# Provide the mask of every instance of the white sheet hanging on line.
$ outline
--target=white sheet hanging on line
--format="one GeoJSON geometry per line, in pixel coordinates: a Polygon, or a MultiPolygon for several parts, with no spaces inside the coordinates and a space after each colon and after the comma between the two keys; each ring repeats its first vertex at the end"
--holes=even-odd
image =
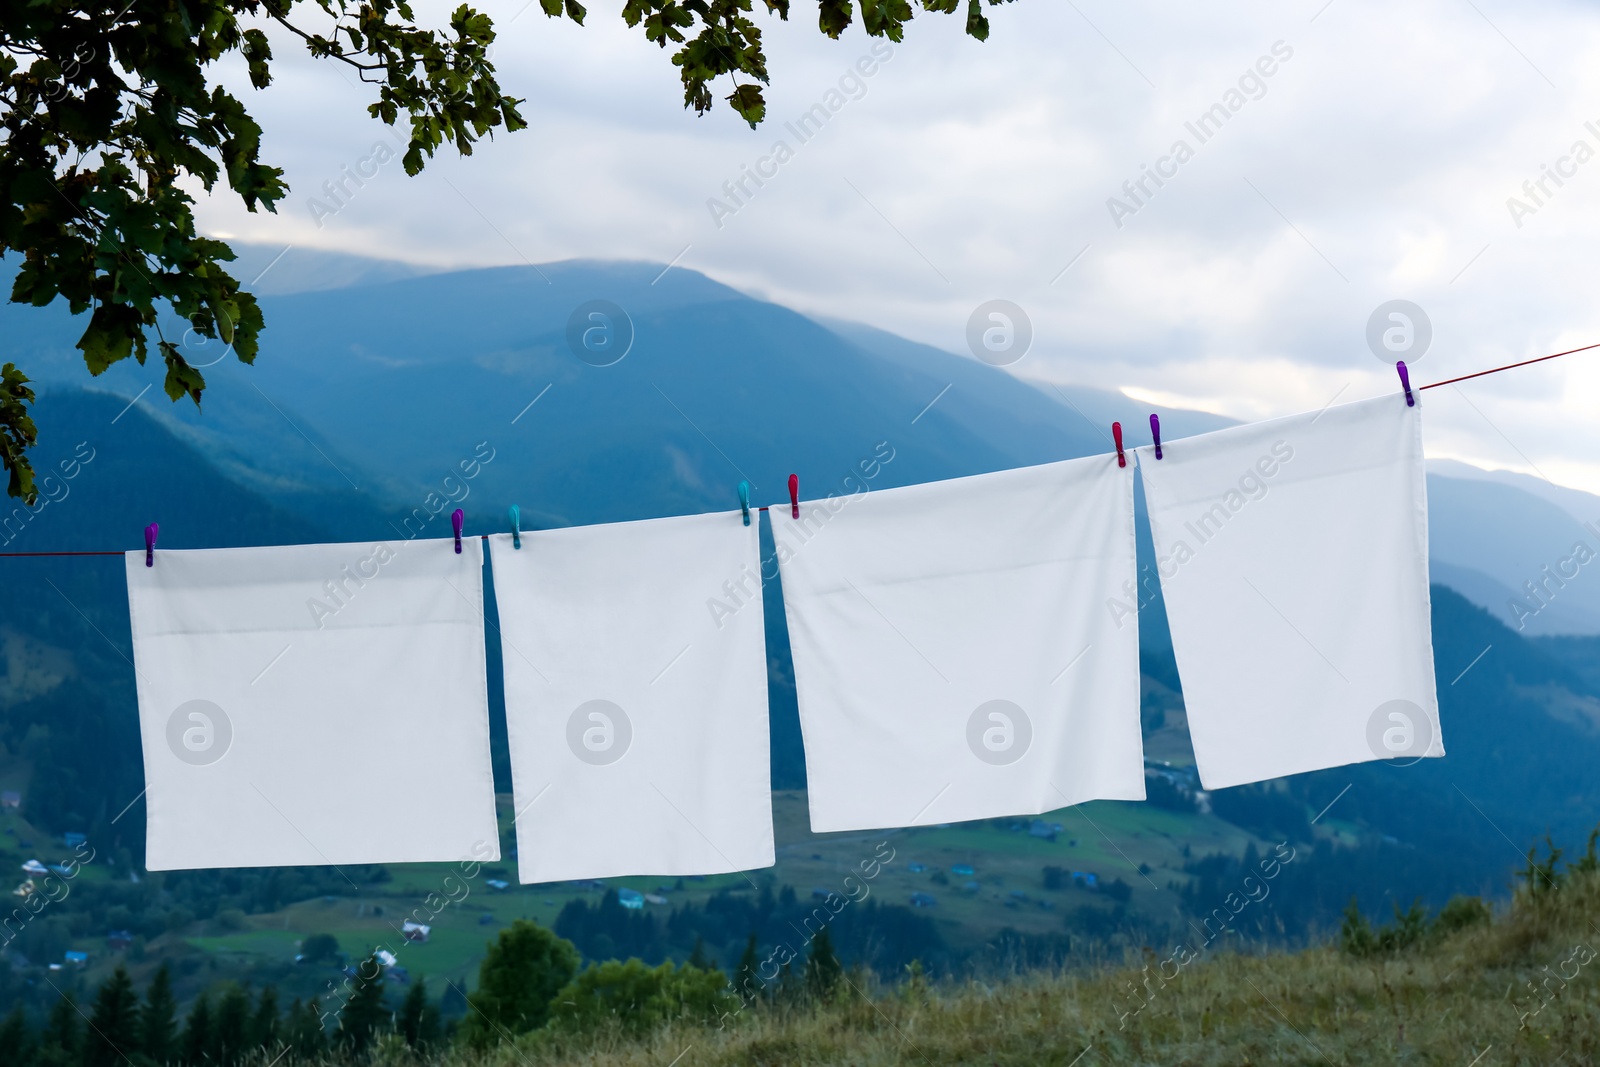
{"type": "Polygon", "coordinates": [[[1161,461],[1148,446],[1137,449],[1179,674],[1201,782],[1210,789],[1336,766],[1391,757],[1442,756],[1433,665],[1428,577],[1426,494],[1419,408],[1394,395],[1164,443],[1161,461]]]}
{"type": "Polygon", "coordinates": [[[127,553],[126,567],[146,782],[149,870],[498,859],[499,855],[489,744],[483,633],[482,547],[471,537],[457,556],[452,539],[187,551],[157,550],[150,568],[142,551],[127,553]]]}
{"type": "Polygon", "coordinates": [[[1133,463],[1119,469],[1114,455],[803,503],[796,521],[788,504],[771,508],[805,744],[813,832],[920,825],[1038,813],[1093,799],[1144,799],[1136,618],[1114,618],[1106,603],[1134,582],[1133,463]]]}
{"type": "Polygon", "coordinates": [[[523,883],[636,875],[668,876],[725,873],[771,866],[774,860],[769,769],[767,686],[757,523],[746,527],[734,512],[522,533],[520,550],[508,534],[490,537],[493,578],[501,624],[520,879],[523,883]]]}

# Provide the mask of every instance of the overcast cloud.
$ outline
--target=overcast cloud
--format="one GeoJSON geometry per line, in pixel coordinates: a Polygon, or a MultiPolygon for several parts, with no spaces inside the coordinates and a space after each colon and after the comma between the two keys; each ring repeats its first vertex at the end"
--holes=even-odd
{"type": "MultiPolygon", "coordinates": [[[[504,87],[522,98],[531,127],[460,160],[443,154],[413,180],[392,160],[332,214],[320,188],[393,136],[363,113],[371,90],[276,34],[277,84],[259,94],[231,75],[266,130],[264,157],[285,168],[295,191],[275,215],[250,215],[225,196],[200,204],[202,227],[250,241],[342,250],[435,265],[490,265],[589,257],[672,261],[806,312],[860,320],[953,351],[964,351],[967,319],[981,301],[1003,297],[1024,307],[1034,326],[1033,350],[1010,371],[1031,378],[1098,386],[1249,419],[1290,413],[1396,388],[1395,376],[1367,348],[1370,313],[1388,299],[1414,300],[1432,320],[1433,343],[1413,375],[1418,384],[1600,340],[1600,303],[1593,297],[1600,197],[1600,12],[1575,2],[1516,6],[1504,0],[1427,0],[1402,6],[1359,0],[1201,5],[1100,0],[1024,0],[992,10],[988,43],[962,37],[959,18],[921,15],[893,47],[857,32],[831,43],[814,30],[814,8],[801,2],[788,25],[761,15],[773,76],[768,121],[754,133],[726,109],[702,119],[682,110],[676,68],[617,17],[617,0],[592,4],[587,28],[547,20],[536,6],[490,1],[501,34],[494,56],[504,87]],[[820,129],[797,124],[818,103],[829,113],[820,129]],[[734,188],[749,167],[769,176],[734,188]]],[[[1427,394],[1429,454],[1531,473],[1600,493],[1600,350],[1427,394]]],[[[448,5],[426,4],[420,18],[442,26],[448,5]]]]}

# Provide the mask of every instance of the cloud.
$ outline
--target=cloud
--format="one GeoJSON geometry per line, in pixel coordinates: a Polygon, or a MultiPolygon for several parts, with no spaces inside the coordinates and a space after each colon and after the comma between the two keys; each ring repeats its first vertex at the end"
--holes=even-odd
{"type": "MultiPolygon", "coordinates": [[[[958,352],[973,307],[993,297],[1017,301],[1034,320],[1034,350],[1011,371],[1034,378],[1132,389],[1241,417],[1276,415],[1397,388],[1364,339],[1373,308],[1395,297],[1418,302],[1433,321],[1433,346],[1416,368],[1420,383],[1600,339],[1600,315],[1591,296],[1600,214],[1600,14],[1586,4],[1429,1],[1397,7],[1366,0],[1197,7],[1139,2],[1023,0],[994,10],[987,44],[964,38],[957,18],[919,17],[869,76],[851,73],[876,44],[857,30],[829,43],[804,16],[764,23],[774,79],[768,122],[754,133],[726,110],[700,119],[678,107],[682,92],[667,56],[621,24],[614,2],[579,27],[547,20],[534,8],[500,13],[495,61],[507,90],[525,98],[530,130],[486,144],[467,161],[442,155],[416,180],[383,167],[320,226],[306,200],[368,155],[385,130],[363,114],[372,91],[278,38],[279,79],[266,93],[240,89],[266,127],[265,155],[286,168],[295,192],[276,215],[249,215],[224,196],[201,201],[202,225],[251,241],[299,244],[449,266],[597,257],[677,261],[800,310],[856,319],[958,352]],[[1159,165],[1172,173],[1117,224],[1108,203],[1159,165]],[[1556,184],[1547,175],[1582,140],[1598,153],[1556,184]],[[1518,223],[1506,202],[1544,179],[1540,203],[1518,223]],[[726,189],[759,165],[774,172],[731,204],[726,189]],[[1203,141],[1189,127],[1219,104],[1227,114],[1203,141]],[[828,116],[816,129],[789,126],[821,105],[828,116]],[[1193,152],[1182,164],[1159,163],[1182,140],[1193,152]],[[782,141],[791,157],[763,165],[782,141]]],[[[1546,475],[1600,492],[1594,355],[1429,393],[1429,451],[1546,475]]],[[[448,8],[430,3],[420,17],[442,26],[448,8]]]]}

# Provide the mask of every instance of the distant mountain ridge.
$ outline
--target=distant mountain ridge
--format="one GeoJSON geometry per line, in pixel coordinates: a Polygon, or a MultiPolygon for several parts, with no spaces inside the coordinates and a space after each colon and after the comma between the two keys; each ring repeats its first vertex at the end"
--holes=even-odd
{"type": "MultiPolygon", "coordinates": [[[[885,442],[894,455],[869,478],[874,489],[1109,451],[1109,420],[1121,419],[1135,444],[1149,409],[1119,394],[1033,385],[985,364],[858,325],[819,322],[685,271],[651,264],[569,263],[398,278],[263,298],[270,325],[256,367],[216,363],[203,415],[144,390],[157,371],[123,363],[85,391],[72,325],[58,310],[0,306],[1,354],[47,382],[38,459],[53,465],[87,441],[97,454],[24,528],[13,550],[135,548],[144,523],[160,521],[164,548],[396,538],[433,499],[466,509],[468,534],[503,529],[505,508],[517,502],[528,526],[625,520],[737,506],[736,482],[749,476],[759,502],[783,501],[786,474],[797,471],[805,497],[843,489],[885,442]],[[567,342],[572,313],[594,299],[623,307],[633,334],[628,354],[608,367],[583,362],[567,342]]],[[[1391,837],[1441,880],[1480,890],[1505,861],[1499,829],[1519,842],[1549,826],[1570,837],[1593,823],[1600,796],[1591,770],[1600,753],[1600,679],[1593,638],[1532,638],[1536,625],[1583,633],[1587,569],[1519,633],[1504,626],[1502,597],[1568,550],[1578,524],[1571,512],[1512,481],[1430,476],[1432,537],[1440,578],[1478,590],[1465,598],[1435,587],[1433,632],[1448,758],[1407,767],[1371,764],[1299,776],[1248,793],[1257,807],[1328,813],[1349,841],[1391,837]]],[[[6,561],[5,638],[39,662],[63,663],[55,687],[37,671],[0,681],[0,776],[27,776],[30,807],[56,829],[79,827],[138,852],[138,813],[111,823],[142,786],[120,558],[6,561]]],[[[1189,759],[1181,695],[1159,596],[1139,618],[1150,754],[1182,764],[1189,759]]],[[[805,778],[779,585],[769,582],[766,598],[774,783],[788,789],[805,778]]],[[[506,787],[498,641],[491,630],[489,673],[497,773],[506,787]]],[[[1171,440],[1227,422],[1205,413],[1162,411],[1171,440]]],[[[421,536],[447,534],[436,514],[421,536]]]]}
{"type": "MultiPolygon", "coordinates": [[[[892,486],[1110,451],[1109,423],[1122,421],[1130,444],[1142,440],[1149,407],[1115,392],[1031,383],[992,366],[857,323],[811,318],[741,293],[696,272],[657,264],[583,261],[449,272],[304,249],[240,245],[239,274],[258,275],[268,326],[255,367],[245,367],[177,327],[191,361],[213,363],[204,411],[167,403],[156,387],[157,371],[126,361],[91,385],[138,402],[240,484],[348,539],[380,537],[431,498],[461,496],[470,529],[501,529],[506,507],[517,502],[529,526],[610,521],[733,507],[736,482],[748,477],[762,500],[780,499],[788,472],[799,473],[804,496],[834,488],[882,441],[895,452],[874,485],[892,486]],[[596,367],[577,358],[568,339],[569,321],[581,305],[607,299],[624,312],[632,346],[617,364],[596,367]],[[471,486],[451,474],[483,443],[495,459],[471,486]]],[[[1540,601],[1528,599],[1527,583],[1571,553],[1584,521],[1600,520],[1600,498],[1512,474],[1435,461],[1430,466],[1434,576],[1527,634],[1600,634],[1600,584],[1585,571],[1540,601]]],[[[0,306],[5,353],[50,390],[87,384],[65,310],[0,306]]],[[[1231,420],[1201,412],[1160,410],[1169,441],[1230,425],[1231,420]]]]}

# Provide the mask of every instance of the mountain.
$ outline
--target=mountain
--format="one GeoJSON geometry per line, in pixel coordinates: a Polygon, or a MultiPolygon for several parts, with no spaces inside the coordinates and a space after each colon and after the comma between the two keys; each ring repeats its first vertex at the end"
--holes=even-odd
{"type": "MultiPolygon", "coordinates": [[[[654,265],[580,262],[427,274],[303,255],[279,285],[304,291],[265,293],[268,329],[255,367],[216,361],[203,410],[164,400],[155,368],[123,363],[89,385],[73,349],[76,327],[60,310],[0,306],[0,355],[41,380],[41,504],[0,514],[0,551],[137,549],[145,522],[161,523],[158,549],[447,535],[446,510],[463,506],[469,533],[504,529],[506,507],[520,504],[527,526],[601,522],[737,507],[736,482],[751,479],[757,502],[782,502],[791,470],[806,497],[919,482],[1109,451],[1109,422],[1122,421],[1130,445],[1146,440],[1148,408],[1117,393],[1030,383],[983,363],[856,324],[808,318],[691,272],[654,265]],[[585,328],[627,351],[610,364],[580,342],[585,328]],[[609,320],[585,317],[603,299],[609,320]]],[[[1235,875],[1216,865],[1265,842],[1315,842],[1293,892],[1274,895],[1280,937],[1329,929],[1353,893],[1366,904],[1505,890],[1505,869],[1536,833],[1579,839],[1600,808],[1600,607],[1580,570],[1518,631],[1508,598],[1570,552],[1589,498],[1445,467],[1430,474],[1434,644],[1447,759],[1339,768],[1196,798],[1183,698],[1159,596],[1140,613],[1143,720],[1152,772],[1152,802],[1059,813],[1061,841],[1033,837],[1028,822],[929,829],[895,839],[930,866],[843,950],[850,954],[896,928],[894,965],[998,945],[1031,952],[1069,935],[1147,939],[1193,918],[1182,909],[1235,875]],[[1089,894],[1068,917],[1000,898],[1063,866],[1127,880],[1131,903],[1089,894]],[[950,863],[975,864],[1006,886],[966,898],[935,880],[950,863]],[[903,905],[932,884],[943,901],[936,921],[903,905]]],[[[140,930],[156,959],[182,960],[190,993],[246,956],[291,974],[294,935],[337,930],[348,943],[385,935],[374,908],[409,909],[441,874],[428,867],[352,872],[353,883],[324,870],[174,874],[107,886],[142,855],[142,781],[121,558],[0,559],[0,786],[27,795],[0,858],[23,862],[23,835],[85,831],[113,857],[72,898],[100,923],[140,930]]],[[[583,887],[541,887],[475,895],[470,918],[438,920],[439,973],[470,976],[491,911],[554,922],[588,891],[583,887]]],[[[856,861],[860,839],[804,832],[802,797],[779,793],[780,860],[766,889],[791,904],[856,861]]],[[[765,585],[774,787],[801,788],[805,770],[779,585],[765,585]]],[[[651,942],[651,953],[687,952],[696,937],[735,957],[751,928],[731,922],[727,895],[749,888],[739,878],[671,890],[679,924],[651,942]]],[[[488,605],[492,750],[501,791],[509,789],[492,586],[488,605]]],[[[29,933],[28,952],[87,942],[87,918],[66,912],[29,933]]],[[[1228,425],[1219,415],[1161,410],[1167,440],[1228,425]]],[[[1140,501],[1140,565],[1152,566],[1140,501]]]]}

